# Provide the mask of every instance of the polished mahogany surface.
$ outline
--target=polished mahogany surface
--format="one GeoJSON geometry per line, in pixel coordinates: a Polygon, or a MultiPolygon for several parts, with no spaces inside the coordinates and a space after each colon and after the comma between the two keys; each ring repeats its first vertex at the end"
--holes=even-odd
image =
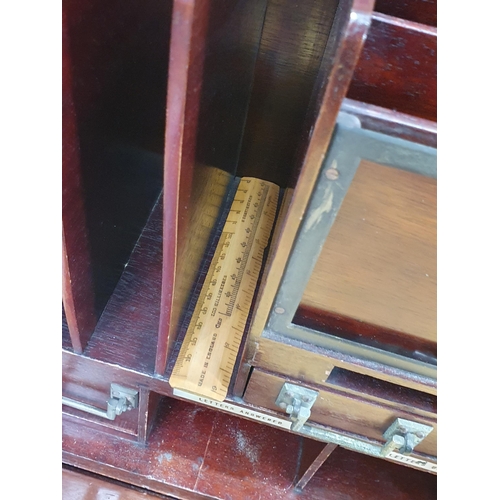
{"type": "Polygon", "coordinates": [[[63,7],[67,21],[68,54],[75,122],[79,146],[79,174],[82,180],[83,202],[87,225],[95,311],[99,318],[114,288],[161,189],[167,76],[171,2],[137,1],[64,0],[63,7]]]}
{"type": "Polygon", "coordinates": [[[72,350],[72,345],[68,326],[64,310],[64,307],[62,307],[62,346],[63,350],[72,350]]]}
{"type": "MultiPolygon", "coordinates": [[[[302,201],[288,214],[291,230],[282,238],[281,257],[290,249],[294,236],[294,221],[300,222],[333,126],[361,51],[362,55],[349,94],[366,123],[376,122],[382,105],[422,118],[417,135],[424,143],[430,136],[435,104],[432,67],[435,30],[416,23],[433,24],[426,18],[413,16],[407,2],[397,11],[380,6],[369,30],[373,0],[327,0],[299,2],[287,0],[221,1],[198,0],[166,1],[64,0],[68,31],[66,48],[71,70],[71,105],[65,139],[66,147],[80,147],[77,165],[84,190],[75,200],[83,204],[88,232],[93,301],[99,321],[82,356],[71,353],[69,317],[63,314],[63,388],[65,394],[102,407],[109,395],[109,383],[118,382],[140,389],[140,406],[113,423],[66,408],[63,417],[63,462],[160,493],[182,498],[285,499],[435,499],[436,478],[432,475],[305,439],[297,435],[162,396],[173,396],[163,373],[167,362],[172,299],[183,274],[191,275],[197,260],[188,253],[199,226],[193,224],[208,198],[210,171],[259,175],[296,190],[293,195],[302,201]],[[388,54],[380,44],[388,44],[394,36],[398,42],[388,54]],[[420,71],[405,80],[401,75],[421,65],[420,71]],[[360,50],[367,32],[365,51],[360,50]]],[[[349,374],[332,372],[328,383],[346,392],[372,386],[375,397],[399,391],[349,374]]],[[[419,400],[426,409],[434,409],[434,400],[424,395],[419,400]]],[[[401,131],[400,119],[394,116],[388,128],[401,131]]],[[[412,396],[404,390],[397,393],[403,403],[412,396]]]]}
{"type": "Polygon", "coordinates": [[[91,358],[150,374],[154,371],[160,308],[162,252],[162,202],[160,198],[155,206],[113,293],[97,325],[94,333],[84,354],[91,358]]]}
{"type": "Polygon", "coordinates": [[[99,500],[103,499],[108,500],[154,500],[170,498],[149,491],[103,477],[73,467],[63,466],[62,471],[62,500],[99,500]]]}
{"type": "Polygon", "coordinates": [[[62,152],[62,249],[63,253],[62,270],[62,292],[64,321],[71,340],[72,347],[76,352],[81,353],[85,347],[92,333],[96,323],[93,288],[90,261],[90,251],[84,202],[84,189],[80,166],[80,144],[77,127],[72,85],[73,81],[69,47],[68,27],[66,13],[63,11],[63,33],[62,42],[63,46],[62,69],[63,78],[62,87],[62,119],[64,124],[62,138],[63,145],[62,152]]]}
{"type": "Polygon", "coordinates": [[[252,175],[278,184],[282,187],[287,187],[300,137],[305,127],[304,120],[311,100],[311,96],[328,40],[334,17],[337,11],[338,0],[308,0],[300,2],[293,0],[269,0],[256,65],[252,93],[238,170],[238,175],[252,175]]]}
{"type": "MultiPolygon", "coordinates": [[[[204,252],[195,252],[196,244],[190,240],[193,234],[199,234],[203,226],[199,217],[199,203],[209,194],[213,180],[207,174],[207,169],[216,169],[230,177],[235,174],[241,147],[241,140],[245,126],[256,58],[266,9],[265,0],[239,1],[226,0],[215,2],[204,0],[191,0],[186,2],[174,2],[170,48],[165,141],[162,304],[158,338],[158,347],[155,369],[157,373],[164,373],[168,354],[171,350],[177,333],[180,317],[186,303],[187,293],[193,284],[204,252]]],[[[205,247],[211,228],[207,228],[205,237],[201,237],[197,243],[205,247]]],[[[220,197],[206,202],[219,209],[222,201],[220,197]]]]}
{"type": "Polygon", "coordinates": [[[304,464],[300,465],[302,453],[321,450],[321,446],[313,445],[304,438],[273,428],[177,400],[164,399],[159,409],[158,417],[146,447],[64,420],[63,460],[73,466],[91,468],[94,472],[150,490],[184,499],[207,498],[242,500],[253,499],[286,499],[323,500],[330,498],[361,500],[428,500],[436,498],[436,476],[338,448],[334,450],[300,494],[295,488],[311,459],[304,456],[304,464]]]}
{"type": "Polygon", "coordinates": [[[375,11],[403,19],[431,26],[437,26],[437,0],[376,0],[375,11]]]}
{"type": "Polygon", "coordinates": [[[437,121],[437,30],[433,27],[404,20],[383,14],[374,13],[366,41],[352,80],[347,97],[360,101],[434,121],[437,121]]]}

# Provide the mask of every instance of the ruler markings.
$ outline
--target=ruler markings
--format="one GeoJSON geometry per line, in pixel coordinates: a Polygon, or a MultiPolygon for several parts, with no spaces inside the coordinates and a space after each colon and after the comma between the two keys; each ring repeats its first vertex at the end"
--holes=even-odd
{"type": "Polygon", "coordinates": [[[256,179],[242,178],[235,195],[204,282],[169,382],[173,388],[186,390],[221,401],[226,397],[227,392],[248,317],[262,263],[265,247],[267,246],[276,213],[279,189],[276,185],[256,179]]]}

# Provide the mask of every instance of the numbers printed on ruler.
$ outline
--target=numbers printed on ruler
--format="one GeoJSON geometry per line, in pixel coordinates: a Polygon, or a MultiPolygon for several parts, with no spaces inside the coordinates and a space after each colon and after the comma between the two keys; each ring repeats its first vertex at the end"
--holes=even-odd
{"type": "Polygon", "coordinates": [[[196,394],[207,396],[222,402],[226,396],[261,268],[264,250],[268,243],[276,212],[279,188],[271,183],[252,178],[242,178],[232,204],[213,258],[169,382],[172,387],[189,391],[196,394]]]}

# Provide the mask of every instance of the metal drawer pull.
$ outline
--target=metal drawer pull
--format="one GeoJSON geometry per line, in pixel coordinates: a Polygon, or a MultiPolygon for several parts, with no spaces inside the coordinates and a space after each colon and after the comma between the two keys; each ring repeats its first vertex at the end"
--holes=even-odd
{"type": "Polygon", "coordinates": [[[333,431],[307,424],[308,419],[311,415],[311,410],[319,395],[317,391],[288,382],[284,383],[276,400],[275,404],[287,413],[292,421],[291,430],[304,436],[328,443],[332,443],[345,448],[379,458],[385,458],[429,471],[437,473],[437,463],[410,456],[413,452],[415,447],[427,437],[433,430],[432,426],[408,420],[397,418],[384,433],[383,438],[387,441],[381,446],[368,439],[364,440],[339,434],[333,431]]]}
{"type": "Polygon", "coordinates": [[[383,436],[386,440],[386,444],[382,447],[381,452],[382,456],[387,456],[390,452],[395,451],[405,455],[411,454],[416,446],[434,429],[431,426],[399,418],[397,418],[386,431],[383,436]]]}
{"type": "MultiPolygon", "coordinates": [[[[336,444],[344,448],[375,457],[387,459],[432,472],[437,474],[437,462],[431,461],[417,457],[403,454],[396,451],[397,446],[395,446],[393,451],[389,450],[384,450],[384,446],[377,445],[371,442],[339,434],[333,431],[315,427],[306,424],[298,431],[302,435],[320,441],[336,444]]],[[[395,438],[395,443],[403,445],[404,439],[395,438]]]]}
{"type": "Polygon", "coordinates": [[[124,387],[114,383],[112,383],[110,387],[110,398],[107,402],[107,410],[103,409],[62,396],[62,404],[109,420],[114,420],[116,417],[124,412],[138,407],[138,396],[139,394],[137,390],[124,387]]]}
{"type": "Polygon", "coordinates": [[[292,421],[291,430],[296,431],[300,431],[300,430],[311,415],[311,409],[319,393],[317,391],[289,383],[284,383],[280,392],[275,402],[275,404],[289,414],[292,421]]]}

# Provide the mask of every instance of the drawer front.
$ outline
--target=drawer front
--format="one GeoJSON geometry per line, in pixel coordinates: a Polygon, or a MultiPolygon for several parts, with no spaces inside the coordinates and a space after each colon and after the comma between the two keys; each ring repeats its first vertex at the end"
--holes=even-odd
{"type": "Polygon", "coordinates": [[[63,404],[62,409],[64,414],[89,425],[103,427],[118,432],[122,435],[127,435],[134,440],[138,437],[139,421],[140,391],[138,382],[128,373],[121,370],[87,358],[63,353],[63,373],[62,388],[63,404]],[[137,407],[116,415],[114,420],[91,413],[93,409],[106,414],[108,407],[107,401],[111,399],[111,384],[116,384],[118,389],[122,388],[132,391],[137,391],[137,407]],[[81,406],[89,407],[89,411],[81,406]]]}
{"type": "Polygon", "coordinates": [[[338,386],[329,390],[313,386],[306,386],[299,382],[288,379],[278,375],[254,369],[243,398],[247,403],[272,410],[277,412],[276,400],[284,383],[289,382],[316,390],[319,394],[311,410],[311,415],[307,422],[321,424],[330,428],[334,431],[343,431],[378,441],[381,445],[385,444],[384,433],[396,419],[400,418],[432,426],[433,430],[423,441],[416,446],[415,452],[433,456],[437,456],[437,427],[435,410],[429,402],[415,401],[399,401],[394,396],[391,401],[389,394],[385,400],[383,393],[371,397],[362,393],[362,387],[358,392],[338,386]]]}

